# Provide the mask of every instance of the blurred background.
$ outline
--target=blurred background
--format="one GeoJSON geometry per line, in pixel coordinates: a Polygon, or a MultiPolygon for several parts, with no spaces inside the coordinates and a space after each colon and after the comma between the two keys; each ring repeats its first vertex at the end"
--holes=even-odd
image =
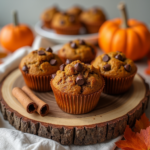
{"type": "MultiPolygon", "coordinates": [[[[17,10],[19,14],[19,21],[31,25],[29,26],[34,26],[35,24],[39,19],[40,14],[41,14],[44,9],[49,7],[50,6],[56,5],[61,9],[63,10],[77,4],[84,8],[88,8],[94,6],[100,6],[104,8],[105,12],[107,15],[108,19],[117,18],[115,17],[120,17],[120,13],[117,8],[117,6],[120,1],[121,0],[0,0],[0,27],[10,23],[12,20],[12,16],[11,14],[13,10],[17,10]]],[[[149,10],[150,8],[150,0],[124,0],[127,6],[129,19],[130,18],[134,18],[142,21],[149,25],[150,22],[149,10]]]]}

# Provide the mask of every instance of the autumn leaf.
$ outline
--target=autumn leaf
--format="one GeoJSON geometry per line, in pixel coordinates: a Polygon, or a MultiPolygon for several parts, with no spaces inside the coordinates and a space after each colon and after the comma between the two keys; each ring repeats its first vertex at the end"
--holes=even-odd
{"type": "MultiPolygon", "coordinates": [[[[125,140],[121,140],[117,142],[116,143],[116,144],[118,147],[123,149],[124,150],[148,150],[147,146],[143,140],[145,139],[141,139],[136,133],[132,132],[133,131],[129,128],[128,124],[125,130],[124,135],[125,140]]],[[[142,134],[146,139],[147,140],[150,136],[150,134],[148,138],[146,133],[146,135],[144,134],[145,132],[142,134]]]]}
{"type": "Polygon", "coordinates": [[[141,140],[142,141],[143,140],[147,147],[147,149],[145,150],[150,150],[150,126],[145,129],[147,130],[142,129],[140,133],[137,133],[137,135],[141,140]]]}
{"type": "Polygon", "coordinates": [[[149,125],[150,127],[150,122],[148,118],[147,118],[145,113],[142,115],[140,120],[136,120],[134,131],[136,132],[140,132],[141,129],[146,129],[149,125]]]}

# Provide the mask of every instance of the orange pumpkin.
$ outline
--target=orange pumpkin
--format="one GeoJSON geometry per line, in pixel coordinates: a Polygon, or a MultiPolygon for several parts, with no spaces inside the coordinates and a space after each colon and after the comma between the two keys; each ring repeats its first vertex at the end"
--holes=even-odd
{"type": "Polygon", "coordinates": [[[12,24],[7,25],[3,27],[0,33],[0,44],[7,50],[11,52],[13,52],[19,48],[25,46],[31,46],[33,42],[34,38],[34,35],[30,28],[27,25],[23,24],[18,24],[17,19],[17,14],[15,13],[14,17],[15,23],[14,25],[12,24]]]}
{"type": "Polygon", "coordinates": [[[124,4],[120,4],[120,6],[119,7],[122,12],[123,19],[116,19],[108,21],[105,22],[101,27],[99,31],[99,37],[98,41],[99,45],[104,52],[107,53],[111,52],[112,51],[120,51],[124,53],[129,58],[133,60],[137,60],[143,58],[148,52],[150,48],[150,33],[148,29],[145,24],[141,22],[134,19],[131,19],[127,21],[127,16],[125,6],[124,4]]]}

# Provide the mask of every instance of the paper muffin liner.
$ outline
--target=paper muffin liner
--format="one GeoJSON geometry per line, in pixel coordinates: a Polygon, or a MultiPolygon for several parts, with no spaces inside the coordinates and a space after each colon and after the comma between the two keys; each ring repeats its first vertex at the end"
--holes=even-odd
{"type": "Polygon", "coordinates": [[[79,34],[80,26],[81,25],[78,25],[70,27],[65,27],[67,28],[61,27],[56,27],[52,25],[51,27],[54,29],[57,34],[70,35],[75,35],[79,34]]]}
{"type": "Polygon", "coordinates": [[[82,94],[72,95],[73,94],[64,93],[60,91],[53,86],[52,82],[53,78],[50,83],[57,103],[60,108],[61,109],[65,112],[72,114],[82,114],[87,113],[94,109],[98,102],[100,98],[100,96],[105,84],[104,79],[103,82],[103,86],[98,91],[91,94],[85,94],[87,95],[82,94]]]}
{"type": "Polygon", "coordinates": [[[35,91],[42,92],[46,92],[51,91],[51,90],[50,83],[49,85],[51,79],[51,75],[47,75],[47,76],[45,75],[41,76],[28,74],[21,70],[23,69],[19,68],[23,76],[25,82],[27,86],[31,89],[35,91]]]}
{"type": "Polygon", "coordinates": [[[51,21],[47,21],[43,20],[42,23],[43,21],[43,27],[50,29],[52,29],[51,25],[51,21]]]}
{"type": "Polygon", "coordinates": [[[98,33],[100,26],[105,22],[103,21],[102,21],[98,23],[83,23],[88,33],[98,33]]]}
{"type": "Polygon", "coordinates": [[[105,82],[105,86],[103,90],[104,93],[111,94],[120,94],[126,92],[131,86],[133,82],[134,77],[136,73],[135,71],[135,73],[127,77],[123,77],[117,78],[113,77],[115,78],[112,78],[108,76],[102,75],[103,79],[104,77],[105,82]]]}

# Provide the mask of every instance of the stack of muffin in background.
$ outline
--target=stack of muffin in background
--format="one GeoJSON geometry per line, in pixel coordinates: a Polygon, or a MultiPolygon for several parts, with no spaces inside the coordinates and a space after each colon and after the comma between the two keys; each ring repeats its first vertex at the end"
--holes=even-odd
{"type": "Polygon", "coordinates": [[[82,8],[78,6],[75,6],[63,12],[61,11],[56,7],[52,7],[45,10],[41,15],[41,17],[40,17],[43,23],[43,27],[45,28],[54,29],[57,34],[72,35],[76,35],[80,33],[80,29],[83,27],[85,30],[86,28],[86,33],[97,33],[100,27],[106,20],[106,16],[102,9],[98,7],[94,7],[87,10],[83,10],[82,8]]]}

